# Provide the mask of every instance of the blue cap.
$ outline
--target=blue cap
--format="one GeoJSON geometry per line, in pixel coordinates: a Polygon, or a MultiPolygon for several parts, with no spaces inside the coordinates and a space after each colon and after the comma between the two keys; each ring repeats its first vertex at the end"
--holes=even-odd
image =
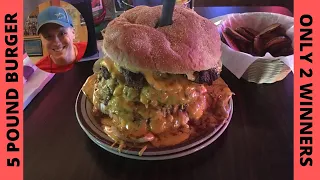
{"type": "Polygon", "coordinates": [[[38,23],[37,34],[39,34],[39,29],[44,25],[48,23],[54,23],[60,25],[64,27],[73,27],[73,24],[71,16],[66,12],[63,8],[55,6],[51,6],[39,13],[38,18],[38,23]]]}

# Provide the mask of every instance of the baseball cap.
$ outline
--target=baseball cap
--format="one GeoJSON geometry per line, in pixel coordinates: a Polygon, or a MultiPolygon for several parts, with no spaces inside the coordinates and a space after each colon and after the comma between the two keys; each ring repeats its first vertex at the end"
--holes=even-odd
{"type": "Polygon", "coordinates": [[[57,6],[51,6],[39,13],[38,17],[38,21],[37,34],[39,34],[39,29],[44,25],[48,23],[54,23],[60,25],[64,27],[73,27],[73,24],[71,16],[62,8],[57,6]]]}

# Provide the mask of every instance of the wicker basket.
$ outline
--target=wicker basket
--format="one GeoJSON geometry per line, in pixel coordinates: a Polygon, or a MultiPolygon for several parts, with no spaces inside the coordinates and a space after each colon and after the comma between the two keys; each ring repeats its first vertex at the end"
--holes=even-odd
{"type": "MultiPolygon", "coordinates": [[[[291,71],[291,68],[282,61],[285,59],[290,59],[293,64],[293,55],[285,57],[272,57],[270,54],[263,57],[255,57],[249,54],[248,54],[230,49],[227,45],[223,43],[222,49],[223,53],[223,58],[222,56],[223,63],[231,72],[235,74],[237,70],[237,67],[229,67],[225,65],[235,66],[241,61],[247,61],[248,59],[255,60],[247,69],[243,69],[244,72],[241,77],[250,82],[259,84],[266,83],[272,83],[283,80],[291,71]],[[228,59],[228,63],[224,62],[228,59]]],[[[234,28],[238,26],[242,26],[249,27],[258,31],[266,27],[268,23],[272,23],[277,22],[283,25],[287,31],[287,35],[293,40],[293,19],[294,18],[278,14],[261,12],[262,13],[256,12],[252,13],[230,14],[221,19],[221,23],[219,23],[218,27],[221,31],[224,27],[229,27],[234,28]]]]}

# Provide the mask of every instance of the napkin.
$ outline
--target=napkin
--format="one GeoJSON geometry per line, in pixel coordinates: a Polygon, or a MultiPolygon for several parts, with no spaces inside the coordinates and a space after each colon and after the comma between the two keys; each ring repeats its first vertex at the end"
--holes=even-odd
{"type": "MultiPolygon", "coordinates": [[[[234,29],[242,26],[251,28],[259,32],[268,26],[279,22],[286,31],[287,36],[293,41],[294,35],[294,22],[292,17],[280,14],[264,12],[254,12],[252,13],[239,13],[226,15],[221,21],[215,23],[218,27],[219,31],[221,31],[226,27],[234,29]]],[[[254,62],[259,59],[263,59],[265,61],[281,60],[290,68],[293,73],[294,71],[294,55],[277,57],[273,57],[270,53],[266,53],[263,57],[255,56],[242,52],[237,51],[232,49],[226,44],[222,43],[221,47],[222,53],[221,59],[224,66],[230,70],[237,78],[241,78],[250,65],[254,62]]]]}
{"type": "Polygon", "coordinates": [[[34,65],[29,57],[30,56],[24,55],[23,66],[23,75],[24,85],[28,80],[29,79],[30,79],[34,72],[38,69],[37,66],[34,65]]]}
{"type": "Polygon", "coordinates": [[[27,106],[32,100],[45,86],[52,78],[54,75],[53,73],[49,73],[42,70],[38,68],[32,62],[30,58],[26,55],[24,57],[23,63],[24,73],[23,71],[24,77],[23,75],[24,83],[24,93],[23,97],[24,101],[24,110],[27,106]]]}

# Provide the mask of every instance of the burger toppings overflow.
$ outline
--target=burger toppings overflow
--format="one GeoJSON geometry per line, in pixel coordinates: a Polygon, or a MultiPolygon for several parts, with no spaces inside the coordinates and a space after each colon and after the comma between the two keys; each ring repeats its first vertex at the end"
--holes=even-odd
{"type": "Polygon", "coordinates": [[[147,72],[143,72],[139,74],[128,71],[116,65],[112,60],[106,58],[101,61],[101,70],[90,77],[83,87],[83,90],[88,97],[92,97],[91,101],[94,105],[96,111],[98,116],[102,116],[102,123],[109,136],[117,142],[124,140],[130,142],[140,142],[142,143],[150,141],[154,146],[168,146],[177,144],[189,138],[190,134],[204,130],[210,126],[214,126],[220,123],[228,117],[229,111],[229,100],[232,93],[221,78],[216,79],[211,85],[203,84],[199,84],[189,80],[183,75],[177,75],[147,72]]]}
{"type": "Polygon", "coordinates": [[[138,147],[147,145],[155,147],[172,146],[205,132],[224,122],[228,118],[230,108],[229,101],[233,93],[219,76],[221,67],[220,56],[220,37],[216,28],[212,23],[193,12],[184,8],[175,8],[173,19],[172,31],[185,29],[186,24],[181,24],[181,21],[188,21],[191,28],[189,32],[184,31],[181,35],[166,34],[162,43],[153,38],[154,44],[147,43],[155,36],[161,37],[167,31],[157,34],[154,29],[148,29],[151,35],[142,33],[148,26],[153,27],[161,13],[161,6],[153,7],[140,6],[127,11],[108,25],[104,32],[104,44],[103,48],[106,56],[98,62],[99,69],[91,76],[87,80],[82,89],[84,93],[93,104],[94,108],[94,114],[101,120],[101,124],[107,135],[117,143],[121,145],[133,144],[138,147]],[[148,36],[145,47],[150,51],[138,48],[133,50],[132,41],[140,41],[148,36]],[[177,46],[185,46],[181,42],[191,35],[196,35],[200,37],[192,37],[196,42],[187,42],[189,47],[195,46],[195,50],[185,47],[181,49],[177,46]],[[139,34],[133,34],[129,40],[127,35],[137,29],[137,21],[142,21],[139,25],[140,30],[139,34]],[[202,46],[203,42],[208,42],[207,47],[202,49],[196,48],[196,44],[202,46]],[[208,41],[208,37],[212,38],[213,43],[208,41]],[[202,20],[202,25],[195,24],[202,20]],[[209,31],[205,29],[209,27],[213,29],[209,31]],[[169,45],[164,48],[163,43],[169,45]],[[141,20],[141,16],[146,17],[141,20]],[[185,53],[190,54],[185,57],[185,53]]]}

